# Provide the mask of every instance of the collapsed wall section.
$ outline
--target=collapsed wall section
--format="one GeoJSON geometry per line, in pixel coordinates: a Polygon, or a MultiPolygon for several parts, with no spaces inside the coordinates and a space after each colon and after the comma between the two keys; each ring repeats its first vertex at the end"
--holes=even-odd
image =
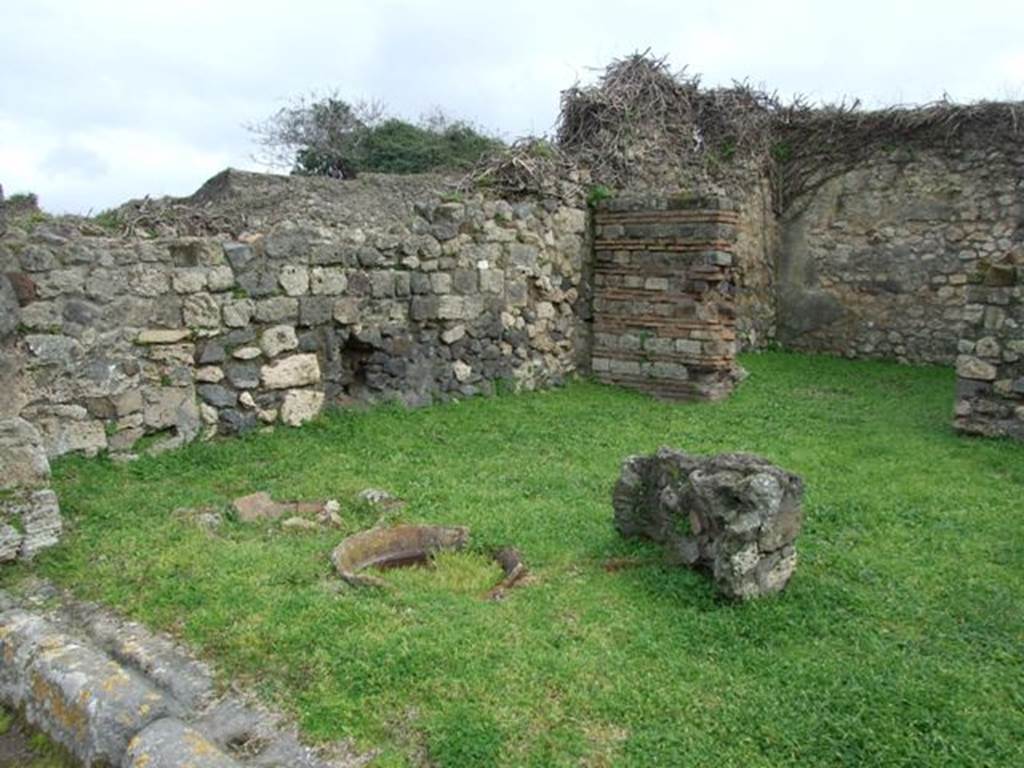
{"type": "Polygon", "coordinates": [[[439,179],[365,177],[354,181],[265,176],[231,171],[212,179],[194,198],[161,209],[127,216],[131,231],[112,233],[87,222],[58,219],[10,229],[0,241],[0,271],[7,273],[20,305],[10,360],[17,359],[25,397],[17,412],[41,431],[48,454],[168,448],[201,436],[245,431],[269,423],[301,424],[327,404],[398,400],[413,406],[490,391],[499,379],[527,389],[559,382],[577,365],[576,310],[586,245],[586,212],[552,203],[452,198],[439,179]]]}
{"type": "Polygon", "coordinates": [[[735,205],[722,197],[695,197],[683,194],[669,198],[622,197],[600,203],[594,215],[593,334],[592,370],[599,380],[632,388],[661,397],[688,399],[719,399],[729,395],[737,378],[733,270],[737,223],[735,205]]]}

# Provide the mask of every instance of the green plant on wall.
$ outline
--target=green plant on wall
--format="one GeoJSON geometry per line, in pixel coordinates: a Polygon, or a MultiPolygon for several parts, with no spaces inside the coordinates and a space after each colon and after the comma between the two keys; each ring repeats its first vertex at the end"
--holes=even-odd
{"type": "Polygon", "coordinates": [[[603,201],[614,197],[614,191],[605,185],[598,184],[592,187],[588,192],[586,200],[588,207],[594,207],[603,201]]]}

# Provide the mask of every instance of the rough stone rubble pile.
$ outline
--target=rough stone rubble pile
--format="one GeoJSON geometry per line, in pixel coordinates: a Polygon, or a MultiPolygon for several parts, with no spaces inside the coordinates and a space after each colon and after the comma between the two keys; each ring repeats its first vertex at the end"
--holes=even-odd
{"type": "Polygon", "coordinates": [[[623,536],[642,536],[665,545],[670,562],[709,572],[718,591],[728,598],[747,599],[781,591],[787,584],[797,565],[796,539],[802,525],[802,479],[754,455],[732,453],[703,458],[664,448],[652,455],[627,457],[613,495],[615,527],[623,536]]]}

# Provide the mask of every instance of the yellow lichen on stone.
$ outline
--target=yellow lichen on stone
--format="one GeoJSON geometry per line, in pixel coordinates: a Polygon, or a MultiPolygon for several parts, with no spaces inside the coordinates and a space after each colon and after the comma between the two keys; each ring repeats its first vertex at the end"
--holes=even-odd
{"type": "Polygon", "coordinates": [[[55,688],[38,673],[33,673],[31,687],[35,701],[49,711],[53,718],[67,730],[75,740],[81,740],[84,736],[87,726],[87,719],[84,709],[70,706],[65,702],[59,690],[55,688]]]}

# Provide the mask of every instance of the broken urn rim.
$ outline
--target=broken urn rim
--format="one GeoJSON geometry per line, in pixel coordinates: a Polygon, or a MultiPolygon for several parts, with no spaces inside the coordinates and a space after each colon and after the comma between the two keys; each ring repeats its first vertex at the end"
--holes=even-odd
{"type": "MultiPolygon", "coordinates": [[[[388,582],[364,572],[371,568],[382,570],[407,566],[426,562],[438,552],[456,552],[465,550],[469,540],[469,528],[461,526],[399,525],[394,527],[369,529],[345,538],[332,552],[331,560],[339,576],[346,582],[354,586],[386,587],[388,582]]],[[[486,593],[487,599],[500,599],[506,590],[521,582],[526,575],[526,569],[518,550],[506,546],[491,555],[502,569],[502,579],[486,593]]]]}

